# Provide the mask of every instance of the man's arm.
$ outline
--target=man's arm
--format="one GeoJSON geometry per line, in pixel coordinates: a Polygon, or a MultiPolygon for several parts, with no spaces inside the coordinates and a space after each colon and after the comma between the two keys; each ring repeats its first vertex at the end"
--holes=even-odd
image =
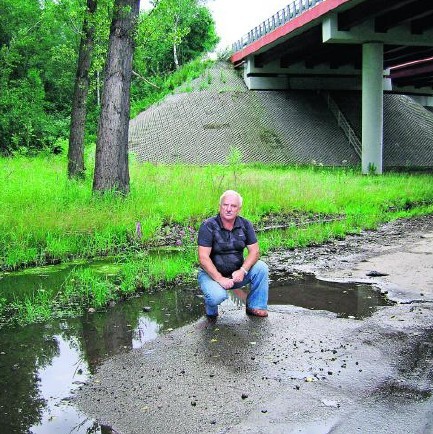
{"type": "Polygon", "coordinates": [[[212,248],[210,247],[198,246],[198,256],[200,265],[207,274],[214,280],[218,283],[225,289],[230,289],[233,287],[234,283],[233,279],[230,279],[223,276],[221,274],[216,268],[211,259],[210,256],[212,248]]]}
{"type": "Polygon", "coordinates": [[[259,259],[259,247],[257,243],[252,244],[247,246],[248,253],[244,260],[242,267],[234,272],[233,272],[232,276],[234,282],[241,282],[245,277],[247,273],[259,259]]]}

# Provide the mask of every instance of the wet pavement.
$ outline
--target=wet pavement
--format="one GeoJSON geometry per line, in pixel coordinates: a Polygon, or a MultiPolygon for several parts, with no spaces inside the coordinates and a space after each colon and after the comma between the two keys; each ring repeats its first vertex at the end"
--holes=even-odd
{"type": "Polygon", "coordinates": [[[194,323],[162,334],[139,349],[115,356],[102,363],[93,377],[75,394],[75,403],[86,413],[117,432],[127,434],[150,432],[173,433],[402,433],[433,433],[433,288],[431,284],[433,276],[433,217],[429,216],[407,222],[393,222],[374,232],[368,232],[315,248],[278,253],[267,259],[278,281],[278,274],[312,272],[329,279],[373,284],[397,303],[391,306],[376,306],[373,313],[360,320],[352,315],[281,304],[271,304],[268,319],[246,317],[242,303],[226,302],[215,325],[202,318],[194,323]],[[410,282],[403,279],[409,273],[410,282]]]}
{"type": "Polygon", "coordinates": [[[431,388],[433,311],[429,307],[392,306],[364,321],[342,319],[328,313],[291,308],[272,308],[268,319],[248,318],[241,309],[228,309],[217,324],[206,327],[204,321],[174,331],[152,342],[144,348],[112,359],[103,365],[90,384],[81,391],[80,404],[106,424],[123,433],[158,432],[176,433],[265,432],[338,432],[342,433],[361,432],[428,432],[432,407],[431,388]]]}
{"type": "Polygon", "coordinates": [[[377,288],[373,285],[367,283],[351,282],[340,282],[326,281],[318,279],[312,274],[301,274],[285,280],[280,278],[276,281],[272,282],[269,294],[269,305],[292,305],[314,310],[323,310],[336,313],[340,317],[361,319],[370,316],[381,306],[385,306],[394,304],[377,288]]]}

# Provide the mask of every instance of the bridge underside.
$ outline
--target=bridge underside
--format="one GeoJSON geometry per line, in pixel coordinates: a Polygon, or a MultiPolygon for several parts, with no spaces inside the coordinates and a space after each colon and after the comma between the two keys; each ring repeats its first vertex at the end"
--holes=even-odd
{"type": "Polygon", "coordinates": [[[258,41],[240,52],[233,55],[232,62],[238,67],[242,67],[244,80],[249,90],[362,90],[362,173],[372,172],[382,173],[383,123],[383,92],[411,94],[424,106],[433,106],[433,4],[424,0],[397,0],[393,2],[386,0],[326,0],[303,14],[311,14],[298,23],[302,16],[287,23],[284,29],[280,29],[275,40],[268,38],[269,44],[258,41]]]}

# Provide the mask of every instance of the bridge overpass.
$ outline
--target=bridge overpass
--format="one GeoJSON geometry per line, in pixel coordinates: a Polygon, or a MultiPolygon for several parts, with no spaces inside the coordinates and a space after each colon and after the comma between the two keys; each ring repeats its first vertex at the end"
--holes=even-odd
{"type": "Polygon", "coordinates": [[[296,0],[256,27],[234,44],[231,60],[235,67],[243,70],[244,81],[250,90],[281,90],[304,89],[321,91],[344,90],[362,90],[362,173],[383,173],[383,92],[405,93],[414,96],[424,106],[433,106],[433,0],[296,0]]]}

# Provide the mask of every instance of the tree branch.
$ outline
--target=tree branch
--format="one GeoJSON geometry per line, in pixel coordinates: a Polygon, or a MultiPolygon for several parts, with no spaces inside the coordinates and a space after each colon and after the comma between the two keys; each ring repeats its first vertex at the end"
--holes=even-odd
{"type": "Polygon", "coordinates": [[[160,89],[160,87],[155,84],[151,82],[147,79],[136,72],[134,71],[132,71],[132,74],[137,77],[154,87],[158,89],[160,89]]]}

